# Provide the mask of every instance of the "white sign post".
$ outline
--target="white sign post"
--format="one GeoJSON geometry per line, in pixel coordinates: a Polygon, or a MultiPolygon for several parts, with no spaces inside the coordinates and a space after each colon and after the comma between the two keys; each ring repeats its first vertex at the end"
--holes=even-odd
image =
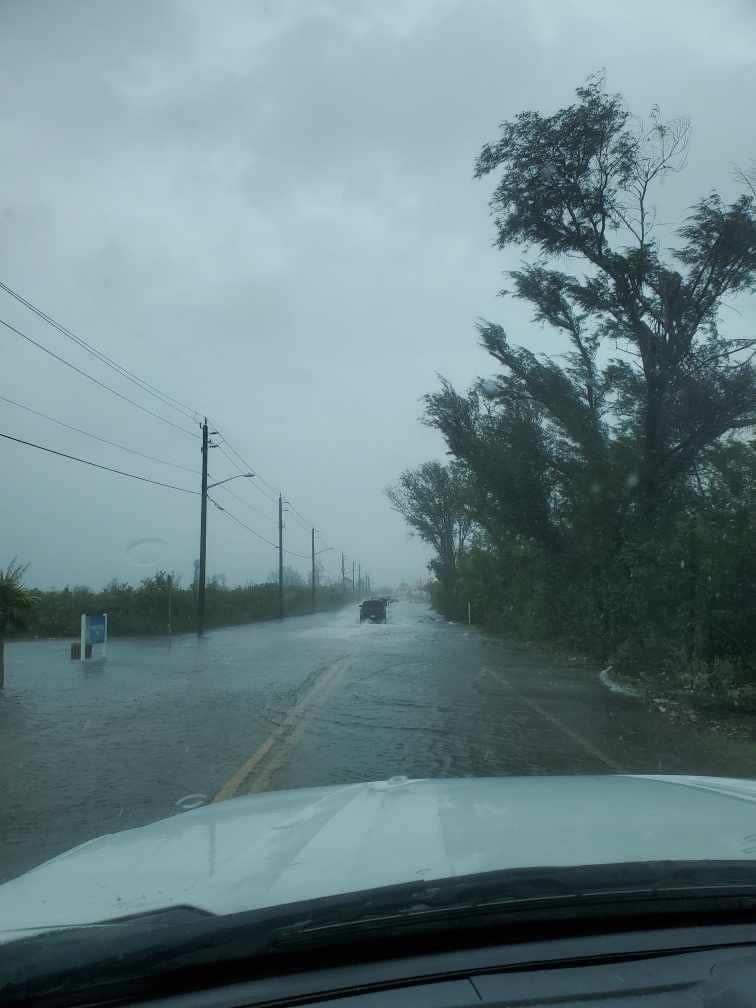
{"type": "Polygon", "coordinates": [[[90,614],[82,613],[80,628],[80,662],[85,662],[87,655],[87,648],[91,649],[90,654],[94,655],[95,644],[103,644],[102,659],[106,659],[107,653],[108,631],[108,613],[90,614]]]}

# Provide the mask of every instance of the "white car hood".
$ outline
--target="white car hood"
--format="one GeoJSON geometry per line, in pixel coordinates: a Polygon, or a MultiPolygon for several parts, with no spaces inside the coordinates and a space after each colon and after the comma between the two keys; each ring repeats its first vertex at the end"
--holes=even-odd
{"type": "Polygon", "coordinates": [[[714,777],[596,776],[412,780],[397,778],[388,781],[267,793],[217,803],[139,828],[89,841],[0,887],[0,942],[39,930],[95,922],[180,904],[222,914],[404,882],[526,866],[562,866],[629,861],[756,858],[756,782],[714,777]]]}

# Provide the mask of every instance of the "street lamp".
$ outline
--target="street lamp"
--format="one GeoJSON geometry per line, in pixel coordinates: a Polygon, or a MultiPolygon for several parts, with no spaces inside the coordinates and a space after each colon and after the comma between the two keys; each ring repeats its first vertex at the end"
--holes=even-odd
{"type": "MultiPolygon", "coordinates": [[[[245,473],[238,473],[208,485],[207,480],[207,461],[208,437],[207,422],[205,421],[203,428],[203,464],[201,498],[200,553],[198,584],[197,633],[200,638],[204,634],[205,614],[206,574],[206,531],[208,490],[217,487],[237,478],[252,478],[255,474],[251,472],[245,473]]],[[[218,503],[210,498],[215,506],[220,510],[224,510],[218,503]]]]}
{"type": "Polygon", "coordinates": [[[237,478],[253,478],[256,474],[251,472],[247,473],[242,473],[236,474],[219,481],[213,483],[208,485],[207,488],[208,490],[221,485],[237,478]]]}

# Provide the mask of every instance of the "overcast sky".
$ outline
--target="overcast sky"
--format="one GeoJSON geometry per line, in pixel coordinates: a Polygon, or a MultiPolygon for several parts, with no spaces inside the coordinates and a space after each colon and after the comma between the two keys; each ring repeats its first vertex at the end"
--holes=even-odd
{"type": "MultiPolygon", "coordinates": [[[[118,362],[209,418],[275,491],[281,487],[304,518],[288,514],[284,546],[306,556],[311,521],[320,528],[331,574],[342,549],[380,582],[422,576],[429,554],[390,509],[383,490],[403,469],[444,455],[440,437],[419,423],[421,395],[436,388],[438,372],[462,387],[491,370],[473,329],[480,315],[502,322],[513,340],[542,351],[559,348],[551,334],[530,322],[526,308],[495,296],[519,255],[494,251],[487,202],[493,180],[473,180],[473,158],[501,121],[528,107],[550,112],[572,100],[575,87],[597,68],[640,116],[657,103],[666,117],[689,116],[693,125],[687,170],[663,188],[658,220],[675,223],[685,206],[714,186],[733,196],[732,167],[755,157],[756,8],[751,0],[661,2],[466,0],[265,0],[123,3],[4,0],[0,6],[1,129],[0,186],[0,279],[118,362]]],[[[41,587],[138,580],[162,566],[189,578],[198,549],[199,498],[96,470],[0,440],[2,478],[0,564],[15,556],[30,563],[29,582],[41,587]]],[[[196,424],[137,389],[1,292],[0,318],[190,433],[178,431],[104,391],[1,326],[0,395],[150,455],[196,470],[200,461],[196,424]]],[[[197,490],[199,477],[95,442],[0,400],[0,431],[134,473],[197,490]]],[[[273,548],[210,508],[208,572],[224,573],[230,583],[263,579],[274,566],[273,548]]],[[[238,479],[215,498],[267,540],[273,537],[273,503],[265,483],[238,479]]],[[[239,470],[213,449],[210,470],[216,480],[239,470]]],[[[742,328],[750,321],[733,310],[724,323],[742,328]]],[[[307,560],[287,555],[287,562],[306,573],[307,560]]]]}

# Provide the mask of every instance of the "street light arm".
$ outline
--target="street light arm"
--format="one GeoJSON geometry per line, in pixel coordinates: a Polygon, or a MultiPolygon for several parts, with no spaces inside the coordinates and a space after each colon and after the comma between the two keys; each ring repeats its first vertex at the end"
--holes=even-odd
{"type": "Polygon", "coordinates": [[[251,478],[255,476],[255,473],[239,473],[226,478],[208,485],[207,490],[217,487],[221,485],[237,478],[251,478]]]}

